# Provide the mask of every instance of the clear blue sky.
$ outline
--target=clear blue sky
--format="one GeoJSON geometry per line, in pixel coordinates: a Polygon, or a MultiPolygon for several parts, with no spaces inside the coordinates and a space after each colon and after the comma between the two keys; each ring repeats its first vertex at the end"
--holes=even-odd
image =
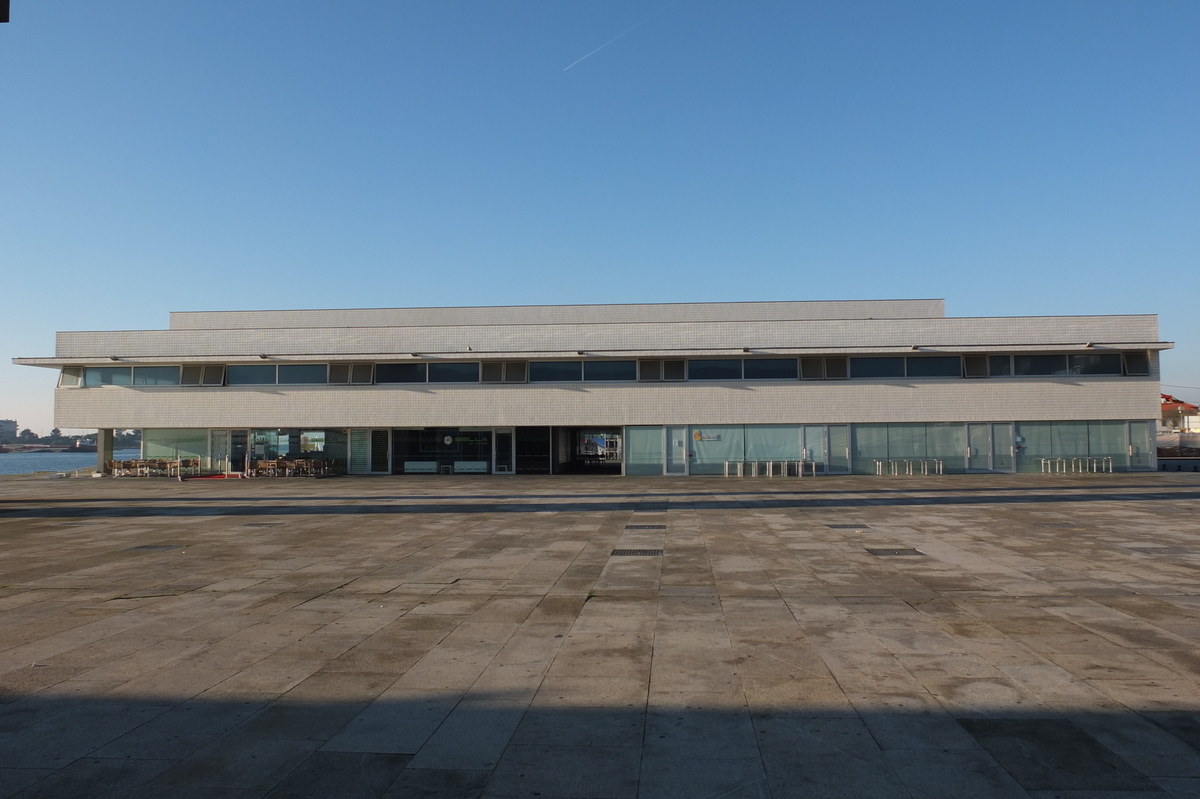
{"type": "Polygon", "coordinates": [[[1200,401],[1200,4],[1192,0],[883,1],[493,2],[124,1],[12,0],[12,23],[0,26],[0,268],[5,289],[0,321],[0,415],[45,433],[51,425],[53,373],[10,365],[11,356],[52,355],[56,329],[165,328],[169,310],[547,303],[946,297],[951,316],[1159,313],[1162,337],[1179,345],[1164,356],[1165,390],[1200,401]]]}

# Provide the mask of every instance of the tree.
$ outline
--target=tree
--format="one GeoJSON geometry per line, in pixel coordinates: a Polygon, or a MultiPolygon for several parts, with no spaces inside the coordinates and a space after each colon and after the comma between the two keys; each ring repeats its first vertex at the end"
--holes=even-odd
{"type": "Polygon", "coordinates": [[[61,430],[56,427],[51,430],[50,436],[53,438],[57,438],[61,437],[61,430]]]}
{"type": "Polygon", "coordinates": [[[18,441],[22,443],[35,443],[39,441],[39,436],[30,429],[26,428],[20,432],[17,438],[18,441]]]}

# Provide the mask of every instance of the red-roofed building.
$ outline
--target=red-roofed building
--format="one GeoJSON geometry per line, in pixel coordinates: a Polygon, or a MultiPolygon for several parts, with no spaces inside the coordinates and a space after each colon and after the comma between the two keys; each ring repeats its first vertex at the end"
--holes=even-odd
{"type": "Polygon", "coordinates": [[[1161,394],[1162,426],[1175,430],[1200,432],[1200,406],[1186,402],[1169,394],[1161,394]]]}

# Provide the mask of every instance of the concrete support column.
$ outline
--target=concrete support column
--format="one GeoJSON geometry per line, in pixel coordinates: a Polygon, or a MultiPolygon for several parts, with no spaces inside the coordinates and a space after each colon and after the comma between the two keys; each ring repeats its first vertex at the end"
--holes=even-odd
{"type": "Polygon", "coordinates": [[[114,429],[99,429],[97,435],[97,464],[96,469],[97,473],[108,474],[109,470],[107,465],[109,461],[113,461],[114,443],[114,429]]]}

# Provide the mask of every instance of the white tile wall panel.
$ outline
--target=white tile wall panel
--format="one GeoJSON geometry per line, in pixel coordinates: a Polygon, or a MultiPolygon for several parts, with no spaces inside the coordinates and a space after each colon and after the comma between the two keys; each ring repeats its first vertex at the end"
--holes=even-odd
{"type": "Polygon", "coordinates": [[[175,330],[334,327],[366,327],[578,323],[662,322],[686,322],[821,319],[910,318],[943,317],[945,313],[943,299],[882,300],[589,305],[374,309],[247,311],[217,312],[175,312],[170,314],[170,329],[175,330]]]}
{"type": "Polygon", "coordinates": [[[60,427],[85,428],[448,426],[708,424],[979,421],[1153,419],[1160,413],[1157,378],[1091,378],[900,380],[756,383],[444,385],[179,388],[119,387],[56,390],[55,424],[60,427]]]}
{"type": "Polygon", "coordinates": [[[531,351],[560,353],[574,358],[576,352],[617,355],[629,351],[688,352],[724,349],[738,355],[745,346],[754,349],[807,347],[836,352],[841,348],[894,348],[898,346],[960,347],[983,346],[997,351],[1018,350],[1025,346],[1078,345],[1088,342],[1139,345],[1157,341],[1157,316],[1151,315],[1128,316],[1032,317],[871,320],[813,320],[757,322],[687,322],[503,325],[400,328],[395,327],[156,331],[62,332],[57,337],[56,357],[191,357],[253,361],[260,355],[296,356],[308,353],[321,356],[438,353],[467,358],[531,351]]]}

